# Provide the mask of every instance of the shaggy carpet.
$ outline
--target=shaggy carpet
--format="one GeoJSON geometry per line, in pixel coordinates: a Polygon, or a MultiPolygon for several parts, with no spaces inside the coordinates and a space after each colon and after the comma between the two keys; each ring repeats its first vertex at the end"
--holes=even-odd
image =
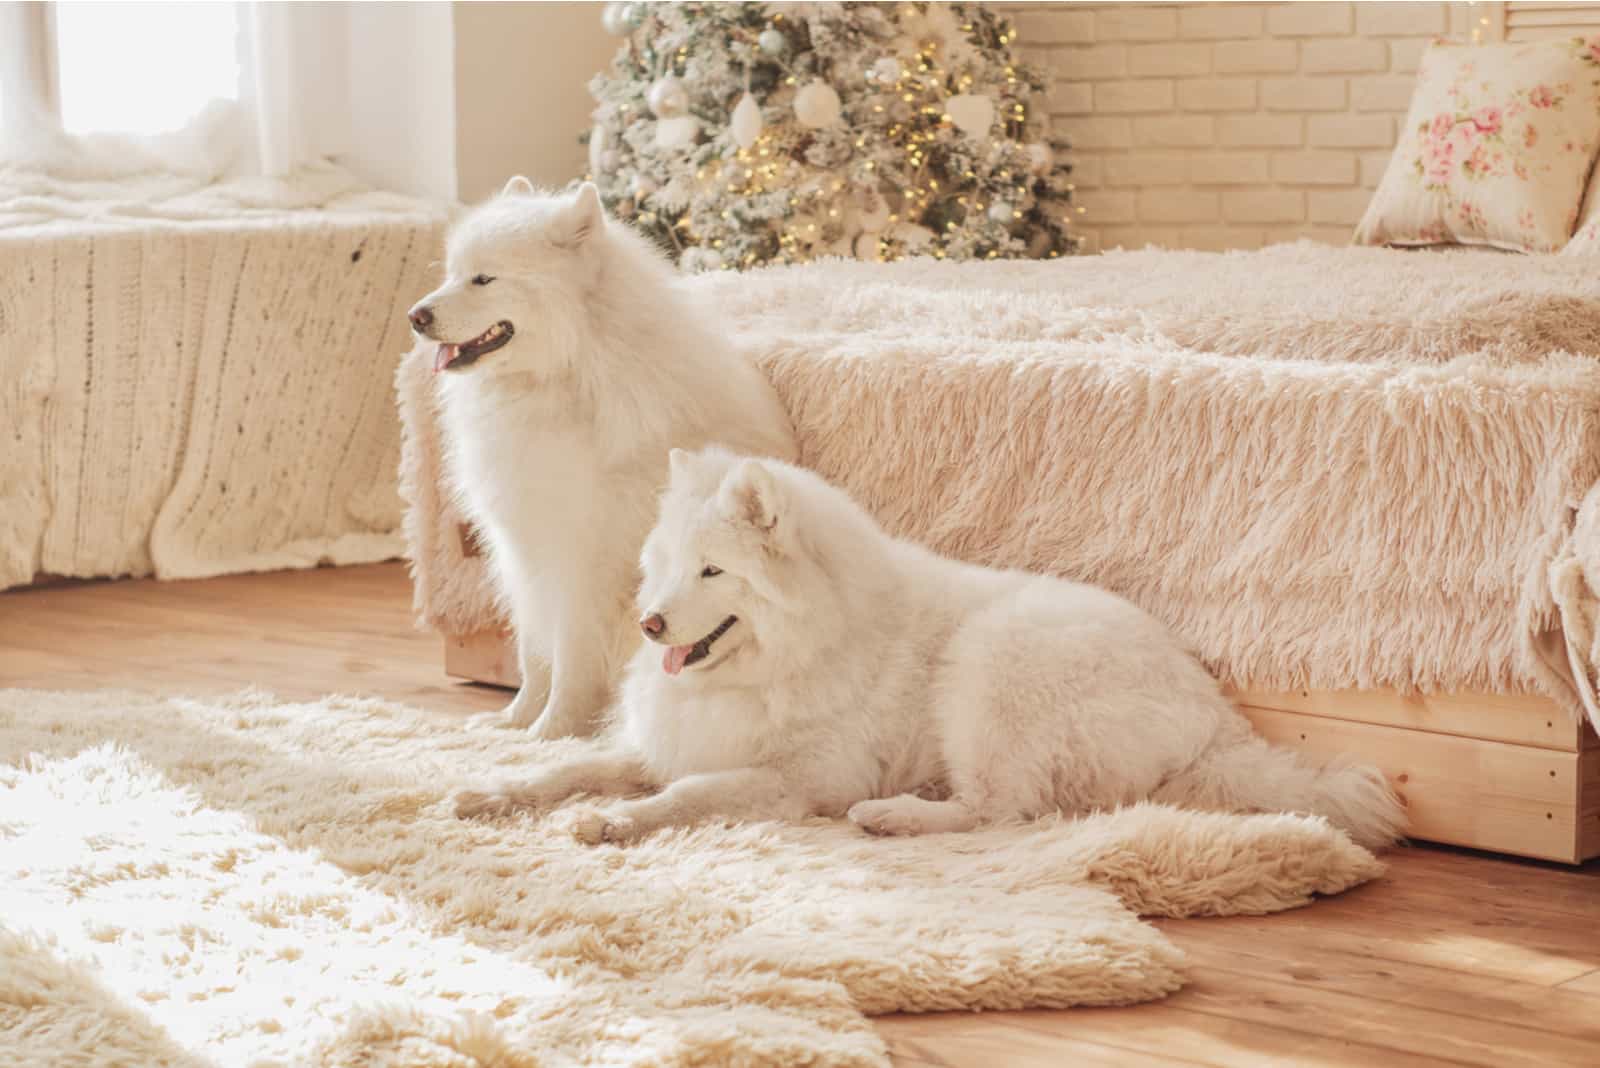
{"type": "Polygon", "coordinates": [[[455,786],[560,759],[579,743],[541,743],[488,726],[353,697],[285,705],[256,694],[202,701],[108,693],[64,694],[0,690],[0,1065],[180,1066],[266,1064],[464,1066],[738,1064],[884,1065],[888,1056],[864,1013],[1129,1003],[1164,996],[1183,983],[1182,954],[1136,915],[1269,913],[1372,879],[1381,865],[1326,824],[1302,817],[1205,815],[1147,806],[1087,819],[916,840],[869,840],[843,824],[759,825],[664,833],[629,848],[577,846],[557,814],[494,824],[457,822],[443,802],[455,786]]]}

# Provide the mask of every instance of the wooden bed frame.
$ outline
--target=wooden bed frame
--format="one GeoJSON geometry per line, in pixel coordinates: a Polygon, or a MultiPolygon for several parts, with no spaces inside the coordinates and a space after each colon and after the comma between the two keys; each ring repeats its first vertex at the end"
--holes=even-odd
{"type": "MultiPolygon", "coordinates": [[[[1287,694],[1246,689],[1233,694],[1242,711],[1268,740],[1321,758],[1348,756],[1382,767],[1407,802],[1413,838],[1571,864],[1600,855],[1600,741],[1589,726],[1578,724],[1547,697],[1480,694],[1408,696],[1386,691],[1301,691],[1287,694]]],[[[445,640],[445,669],[450,676],[496,686],[517,687],[521,678],[509,634],[490,631],[445,640]]]]}

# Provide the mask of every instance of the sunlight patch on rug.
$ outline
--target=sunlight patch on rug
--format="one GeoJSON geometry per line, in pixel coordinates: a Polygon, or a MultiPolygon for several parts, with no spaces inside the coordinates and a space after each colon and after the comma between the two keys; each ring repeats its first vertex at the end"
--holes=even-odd
{"type": "Polygon", "coordinates": [[[1229,817],[1143,807],[1087,820],[895,842],[863,837],[849,824],[759,825],[664,833],[629,848],[578,846],[555,816],[485,825],[455,821],[444,801],[452,789],[560,759],[580,743],[550,743],[378,701],[341,698],[285,705],[258,694],[200,701],[118,694],[0,691],[0,1066],[62,1062],[182,1066],[255,1062],[430,1066],[576,1064],[785,1063],[886,1065],[886,1050],[862,1013],[1131,1003],[1163,996],[1182,985],[1182,954],[1124,905],[1147,915],[1263,913],[1300,905],[1375,877],[1381,865],[1319,820],[1285,816],[1229,817]]]}

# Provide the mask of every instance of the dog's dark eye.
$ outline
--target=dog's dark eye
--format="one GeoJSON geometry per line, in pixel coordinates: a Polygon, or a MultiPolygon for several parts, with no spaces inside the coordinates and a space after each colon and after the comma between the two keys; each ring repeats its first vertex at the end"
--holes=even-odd
{"type": "Polygon", "coordinates": [[[707,578],[714,577],[723,573],[722,570],[714,565],[708,565],[701,571],[701,578],[707,578]]]}
{"type": "Polygon", "coordinates": [[[494,276],[489,276],[485,274],[478,274],[471,279],[472,284],[480,286],[485,286],[495,280],[494,276]]]}

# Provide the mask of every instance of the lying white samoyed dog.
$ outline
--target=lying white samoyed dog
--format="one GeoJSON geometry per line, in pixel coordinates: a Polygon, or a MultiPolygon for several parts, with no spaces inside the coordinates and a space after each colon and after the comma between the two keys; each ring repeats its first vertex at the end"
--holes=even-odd
{"type": "Polygon", "coordinates": [[[1148,799],[1202,809],[1322,814],[1366,847],[1391,843],[1403,825],[1402,807],[1379,771],[1357,765],[1317,769],[1259,739],[1205,670],[1159,622],[1119,596],[1079,583],[958,563],[886,534],[846,493],[796,466],[713,450],[672,453],[670,483],[643,552],[642,628],[655,644],[634,657],[607,737],[590,755],[525,782],[456,795],[456,813],[467,818],[550,807],[576,794],[641,797],[577,812],[575,830],[584,841],[629,841],[660,828],[716,819],[755,820],[845,815],[872,833],[900,835],[958,831],[1055,812],[1083,813],[1148,799]]]}
{"type": "Polygon", "coordinates": [[[592,183],[567,196],[541,195],[519,177],[497,197],[467,214],[448,236],[446,280],[408,312],[419,343],[434,346],[448,474],[463,510],[485,540],[501,602],[514,626],[523,684],[508,710],[510,722],[545,738],[592,733],[640,639],[633,612],[641,545],[655,515],[669,448],[720,443],[744,452],[788,459],[796,455],[792,427],[773,387],[710,326],[717,319],[692,305],[671,265],[631,228],[608,221],[592,183]]]}

